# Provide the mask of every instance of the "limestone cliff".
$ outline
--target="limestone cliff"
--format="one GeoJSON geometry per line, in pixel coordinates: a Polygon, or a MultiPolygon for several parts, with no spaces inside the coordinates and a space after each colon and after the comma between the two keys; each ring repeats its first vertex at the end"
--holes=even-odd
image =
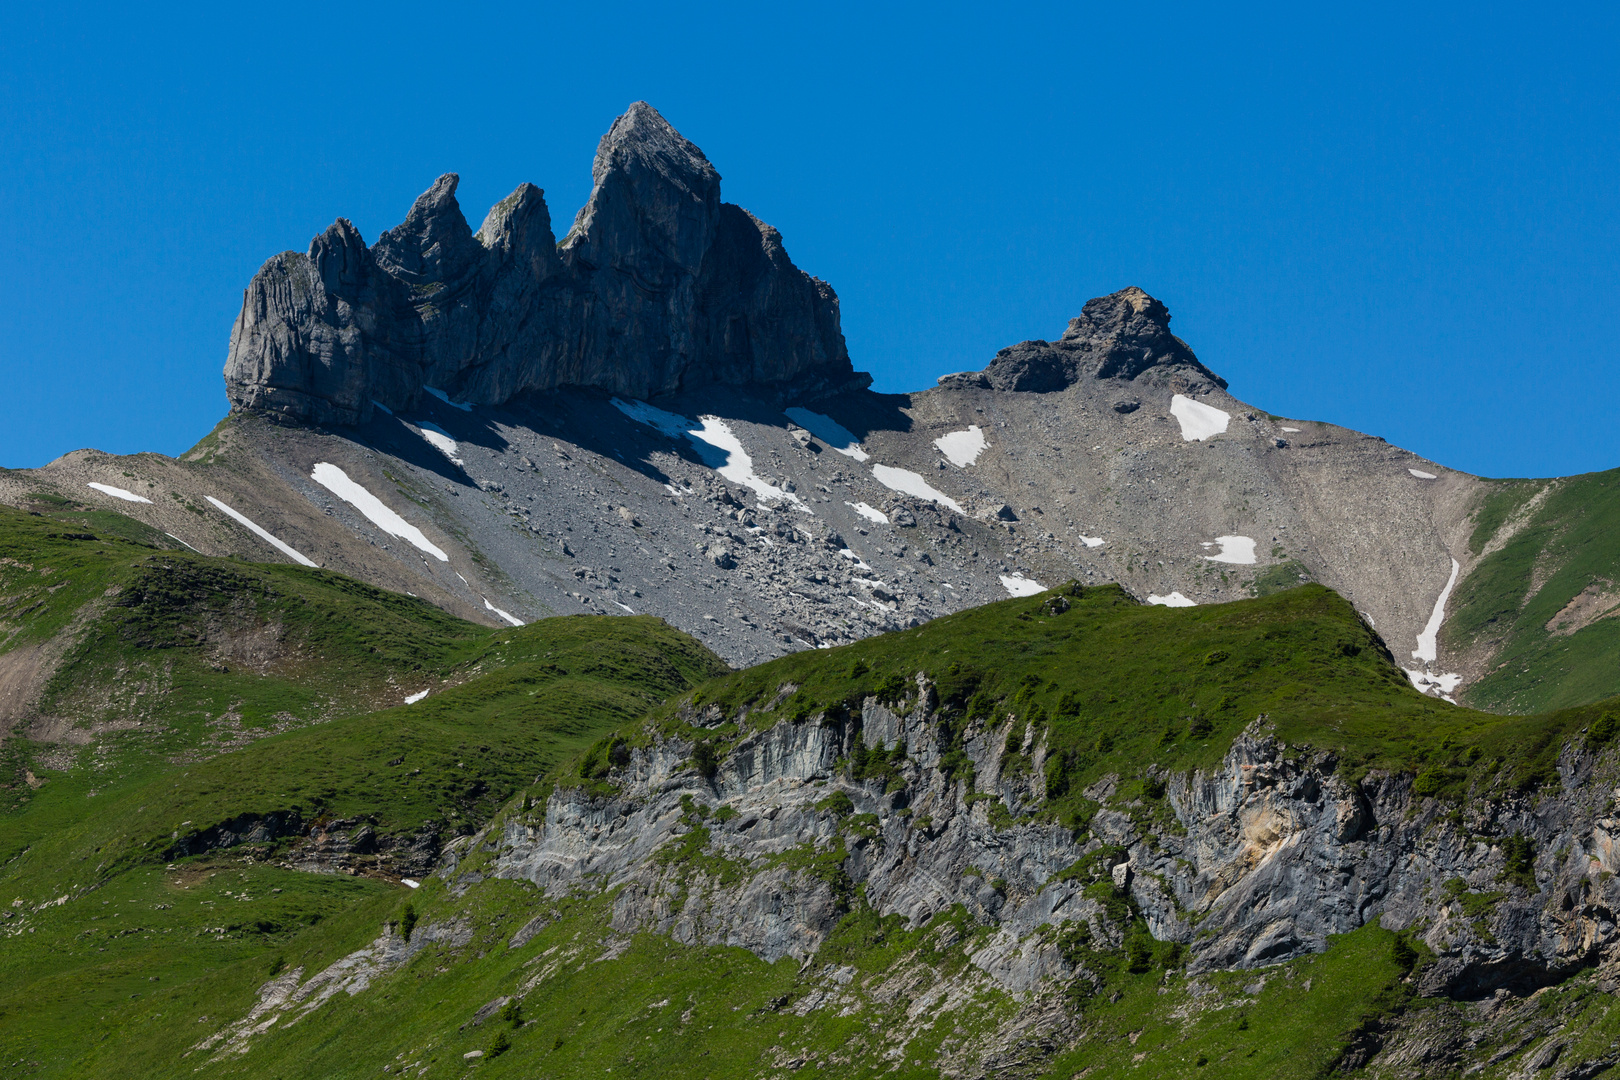
{"type": "Polygon", "coordinates": [[[477,233],[472,232],[455,197],[458,176],[447,173],[416,201],[405,221],[368,248],[351,222],[341,219],[311,242],[307,255],[286,252],[267,261],[249,285],[233,333],[224,377],[233,406],[318,424],[364,423],[376,404],[405,410],[429,387],[476,404],[499,404],[522,392],[566,386],[592,387],[641,398],[714,384],[841,388],[869,383],[851,369],[840,326],[837,297],[830,286],[793,266],[776,231],[741,208],[721,201],[719,172],[648,104],[637,102],[614,123],[597,148],[590,199],[559,246],[541,190],[526,183],[491,210],[477,233]]]}

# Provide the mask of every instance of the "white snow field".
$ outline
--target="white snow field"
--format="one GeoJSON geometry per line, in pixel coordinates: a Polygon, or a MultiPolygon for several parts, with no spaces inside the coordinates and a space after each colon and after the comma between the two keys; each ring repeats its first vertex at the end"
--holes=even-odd
{"type": "Polygon", "coordinates": [[[857,514],[866,519],[880,524],[889,524],[889,518],[882,512],[864,502],[852,503],[846,502],[845,505],[851,507],[857,514]]]}
{"type": "Polygon", "coordinates": [[[965,515],[963,508],[953,499],[929,485],[920,474],[907,470],[879,464],[873,466],[873,476],[881,483],[892,490],[924,499],[946,506],[958,513],[965,515]]]}
{"type": "Polygon", "coordinates": [[[459,466],[465,464],[457,455],[459,448],[457,442],[446,432],[436,425],[426,422],[418,422],[416,426],[421,437],[438,450],[453,463],[459,466]]]}
{"type": "Polygon", "coordinates": [[[795,495],[768,482],[754,472],[752,459],[728,425],[718,417],[704,416],[696,426],[684,417],[636,400],[625,401],[616,397],[611,399],[612,404],[628,417],[674,438],[683,436],[690,441],[706,465],[728,480],[749,488],[762,498],[787,501],[806,513],[815,513],[795,495]]]}
{"type": "Polygon", "coordinates": [[[394,415],[393,411],[374,399],[371,399],[371,402],[375,408],[381,411],[386,415],[390,416],[394,415]]]}
{"type": "Polygon", "coordinates": [[[1216,554],[1203,556],[1205,560],[1238,565],[1254,565],[1257,561],[1255,551],[1256,541],[1250,537],[1234,535],[1217,537],[1214,542],[1203,542],[1201,546],[1208,547],[1219,545],[1221,550],[1216,554]]]}
{"type": "Polygon", "coordinates": [[[1447,673],[1436,675],[1420,670],[1403,668],[1415,688],[1426,694],[1431,693],[1455,704],[1452,694],[1462,681],[1463,676],[1455,673],[1447,673]]]}
{"type": "Polygon", "coordinates": [[[151,504],[151,500],[121,488],[96,482],[89,482],[87,486],[102,493],[118,499],[131,502],[151,504]]]}
{"type": "Polygon", "coordinates": [[[814,513],[796,495],[770,483],[754,472],[752,459],[744,449],[740,441],[725,422],[714,416],[701,417],[702,428],[688,433],[705,462],[725,479],[749,488],[762,498],[790,501],[796,508],[808,513],[814,513]],[[698,443],[707,444],[708,449],[698,443]]]}
{"type": "Polygon", "coordinates": [[[870,457],[861,447],[858,440],[853,434],[828,416],[796,406],[785,410],[784,414],[839,453],[862,463],[870,457]]]}
{"type": "Polygon", "coordinates": [[[1195,441],[1204,440],[1227,431],[1230,415],[1224,411],[1177,393],[1173,397],[1170,411],[1179,423],[1184,441],[1195,441]]]}
{"type": "Polygon", "coordinates": [[[207,495],[206,500],[217,509],[243,526],[283,554],[299,564],[307,567],[316,568],[317,564],[248,518],[214,497],[207,495]]]}
{"type": "Polygon", "coordinates": [[[492,612],[513,626],[521,626],[525,625],[523,621],[500,609],[491,604],[487,598],[484,598],[485,608],[492,612]]]}
{"type": "Polygon", "coordinates": [[[1046,591],[1046,587],[1034,579],[1026,578],[1021,575],[1001,575],[999,581],[1012,597],[1024,597],[1036,595],[1046,591]]]}
{"type": "Polygon", "coordinates": [[[1444,619],[1445,606],[1457,579],[1460,568],[1458,561],[1453,558],[1451,571],[1448,581],[1436,601],[1430,617],[1424,629],[1417,637],[1418,648],[1412,652],[1413,658],[1421,660],[1427,665],[1433,663],[1437,657],[1437,636],[1444,619]]]}
{"type": "Polygon", "coordinates": [[[1078,539],[1088,548],[1099,547],[1106,543],[1106,539],[1099,537],[1090,537],[1082,535],[1078,535],[1078,539]]]}
{"type": "Polygon", "coordinates": [[[613,396],[611,403],[620,411],[633,420],[655,429],[673,438],[685,437],[694,426],[686,417],[663,410],[637,400],[625,401],[613,396]]]}
{"type": "Polygon", "coordinates": [[[1151,605],[1157,605],[1175,608],[1180,608],[1197,606],[1196,602],[1184,596],[1178,591],[1174,591],[1166,596],[1148,595],[1147,602],[1151,605]]]}
{"type": "Polygon", "coordinates": [[[429,694],[429,690],[425,689],[416,693],[407,696],[404,700],[406,704],[413,704],[425,698],[429,694]]]}
{"type": "Polygon", "coordinates": [[[1414,477],[1425,480],[1433,480],[1438,478],[1435,474],[1409,467],[1408,472],[1414,477]]]}
{"type": "Polygon", "coordinates": [[[472,404],[453,402],[444,391],[431,387],[423,386],[424,390],[445,404],[462,411],[468,412],[472,411],[472,404]]]}
{"type": "Polygon", "coordinates": [[[1284,426],[1279,429],[1286,433],[1298,433],[1302,430],[1300,428],[1284,426]]]}
{"type": "Polygon", "coordinates": [[[946,459],[959,468],[964,468],[974,465],[979,455],[988,447],[982,429],[976,425],[971,425],[967,430],[951,432],[933,441],[933,445],[938,448],[946,459]]]}
{"type": "Polygon", "coordinates": [[[344,501],[350,503],[375,525],[386,533],[401,538],[425,553],[430,554],[441,561],[448,562],[447,554],[428,540],[420,530],[407,522],[361,485],[354,481],[340,468],[330,463],[320,462],[313,467],[311,478],[344,501]]]}

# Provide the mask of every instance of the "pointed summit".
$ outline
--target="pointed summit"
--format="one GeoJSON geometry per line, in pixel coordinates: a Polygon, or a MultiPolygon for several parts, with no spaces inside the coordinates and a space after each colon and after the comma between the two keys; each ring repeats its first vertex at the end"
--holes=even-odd
{"type": "Polygon", "coordinates": [[[720,176],[699,149],[679,134],[651,105],[637,101],[615,121],[599,143],[593,167],[593,191],[577,217],[564,246],[592,267],[604,265],[606,251],[625,252],[652,247],[650,254],[673,266],[655,267],[646,259],[637,259],[637,272],[669,270],[695,274],[713,237],[720,206],[720,176]]]}
{"type": "Polygon", "coordinates": [[[1211,385],[1224,389],[1228,383],[1200,362],[1187,344],[1169,331],[1169,308],[1141,289],[1132,285],[1113,294],[1088,300],[1058,341],[1031,340],[1000,350],[984,372],[945,377],[951,385],[986,386],[1003,390],[1042,392],[1061,391],[1082,378],[1133,380],[1152,368],[1171,373],[1189,389],[1211,385]]]}
{"type": "Polygon", "coordinates": [[[523,392],[580,385],[643,398],[711,383],[774,388],[773,393],[870,384],[850,368],[834,290],[793,266],[775,229],[720,199],[720,176],[704,155],[646,102],[636,102],[613,123],[596,150],[591,196],[562,246],[555,245],[542,191],[526,183],[494,207],[475,236],[455,197],[459,177],[447,172],[416,200],[402,225],[384,233],[370,250],[343,220],[312,244],[309,257],[272,258],[249,285],[224,374],[235,406],[323,423],[364,423],[376,401],[391,409],[410,409],[430,385],[480,404],[499,404],[523,392]]]}
{"type": "Polygon", "coordinates": [[[642,100],[631,104],[625,113],[616,119],[599,143],[593,166],[593,182],[598,186],[613,169],[640,169],[656,173],[669,182],[690,191],[697,199],[707,198],[711,190],[718,196],[719,174],[699,148],[681,136],[655,108],[642,100]]]}
{"type": "Polygon", "coordinates": [[[460,176],[446,172],[418,198],[402,224],[384,232],[372,248],[379,267],[411,283],[442,281],[446,275],[459,276],[481,253],[481,246],[475,241],[455,195],[460,176]]]}

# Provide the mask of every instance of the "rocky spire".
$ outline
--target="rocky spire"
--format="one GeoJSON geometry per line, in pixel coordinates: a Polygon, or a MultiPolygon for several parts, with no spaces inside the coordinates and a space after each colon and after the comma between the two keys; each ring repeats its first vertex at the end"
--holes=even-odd
{"type": "Polygon", "coordinates": [[[850,367],[832,289],[795,268],[775,231],[739,208],[720,202],[720,176],[700,151],[645,102],[636,102],[600,141],[593,169],[594,190],[561,248],[555,244],[542,191],[526,183],[490,211],[477,235],[472,233],[455,197],[458,176],[445,173],[415,203],[405,221],[367,250],[353,226],[342,220],[313,242],[307,260],[280,256],[266,263],[249,286],[224,373],[233,405],[319,423],[355,423],[369,418],[373,399],[393,408],[411,408],[426,384],[454,391],[466,400],[493,405],[525,391],[577,384],[645,398],[704,383],[846,385],[859,378],[850,367]]]}
{"type": "Polygon", "coordinates": [[[1133,380],[1153,368],[1179,373],[1189,388],[1208,383],[1224,389],[1228,383],[1201,363],[1187,344],[1169,331],[1170,314],[1165,305],[1134,285],[1110,295],[1089,300],[1057,342],[1031,340],[1000,350],[984,372],[951,377],[955,383],[966,382],[998,389],[1039,392],[1059,391],[1083,378],[1133,380]]]}

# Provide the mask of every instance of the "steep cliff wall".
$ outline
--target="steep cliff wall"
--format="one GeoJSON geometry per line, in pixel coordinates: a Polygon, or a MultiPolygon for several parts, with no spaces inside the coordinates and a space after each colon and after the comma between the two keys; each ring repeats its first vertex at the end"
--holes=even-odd
{"type": "Polygon", "coordinates": [[[527,183],[493,208],[476,234],[470,229],[455,198],[458,177],[447,173],[417,200],[403,224],[384,233],[370,249],[345,218],[314,239],[306,256],[289,251],[267,261],[250,284],[233,331],[225,375],[232,405],[308,422],[352,424],[369,420],[376,402],[396,411],[418,403],[425,386],[476,404],[499,404],[524,391],[579,385],[642,398],[715,383],[833,389],[870,383],[852,371],[840,327],[837,298],[831,287],[794,267],[776,230],[720,198],[720,176],[698,148],[682,137],[649,104],[638,102],[616,120],[597,148],[590,199],[559,246],[541,190],[527,183]]]}
{"type": "MultiPolygon", "coordinates": [[[[1043,802],[1043,735],[1031,731],[1009,747],[1010,723],[972,725],[963,740],[976,780],[973,790],[948,763],[932,687],[921,677],[905,701],[891,707],[869,697],[859,714],[784,721],[742,739],[706,777],[694,741],[661,739],[629,752],[604,781],[554,792],[540,814],[510,816],[499,838],[498,876],[533,881],[553,896],[617,889],[614,920],[620,930],[653,929],[688,943],[739,945],[768,960],[812,957],[857,895],[875,911],[917,925],[958,905],[997,931],[971,961],[1010,992],[1087,978],[1087,951],[1118,949],[1142,922],[1157,940],[1181,943],[1188,971],[1258,967],[1321,951],[1330,937],[1378,920],[1434,954],[1419,976],[1421,993],[1475,999],[1503,988],[1524,994],[1614,952],[1619,859],[1611,810],[1616,763],[1571,747],[1560,760],[1558,783],[1536,796],[1483,790],[1464,807],[1416,793],[1410,775],[1344,777],[1331,755],[1280,744],[1261,717],[1233,745],[1218,769],[1148,777],[1145,785],[1107,776],[1086,793],[1100,805],[1087,826],[1072,830],[1029,813],[1043,802]],[[851,756],[882,755],[887,775],[858,782],[848,779],[851,756]]],[[[712,727],[729,720],[711,712],[690,719],[712,727]]]]}

